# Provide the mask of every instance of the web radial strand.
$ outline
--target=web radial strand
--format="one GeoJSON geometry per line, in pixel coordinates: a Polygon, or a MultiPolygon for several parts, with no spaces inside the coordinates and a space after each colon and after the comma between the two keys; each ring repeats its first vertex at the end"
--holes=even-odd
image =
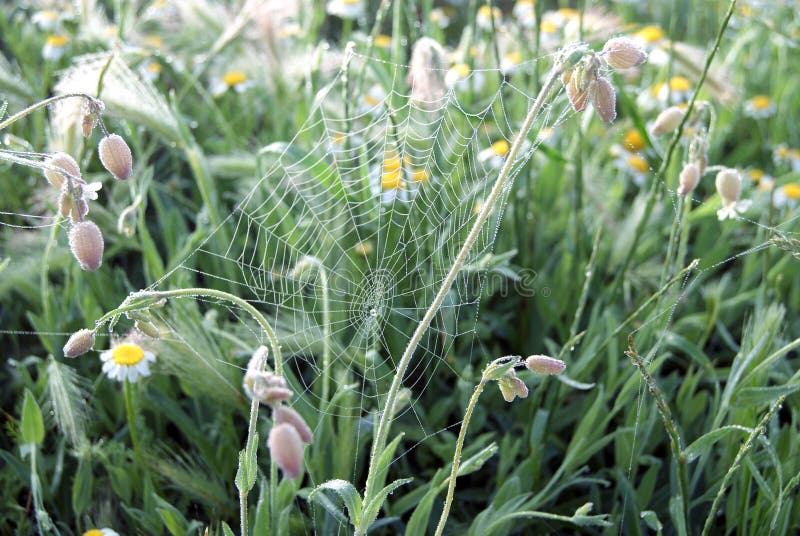
{"type": "MultiPolygon", "coordinates": [[[[301,267],[312,258],[323,267],[327,276],[330,360],[335,371],[350,371],[331,378],[333,392],[345,381],[360,383],[358,401],[334,403],[328,410],[341,415],[378,409],[378,397],[387,391],[397,362],[461,248],[482,203],[495,182],[519,122],[504,106],[509,96],[518,102],[531,98],[503,81],[487,105],[467,104],[452,90],[435,102],[419,103],[394,88],[348,104],[346,116],[340,78],[329,86],[292,141],[266,146],[258,156],[259,179],[248,186],[225,224],[233,227],[233,239],[226,245],[209,238],[193,255],[204,255],[232,269],[223,273],[197,272],[199,277],[223,280],[243,297],[255,303],[275,324],[295,385],[309,404],[318,406],[322,376],[324,280],[314,266],[301,267]]],[[[492,213],[419,348],[405,386],[422,393],[437,367],[458,351],[470,353],[485,270],[480,263],[492,249],[509,190],[505,189],[499,206],[492,213]]],[[[514,178],[538,145],[534,130],[511,169],[514,178]]],[[[258,331],[251,321],[228,310],[227,315],[238,318],[242,340],[259,339],[258,331]]],[[[179,271],[203,265],[188,258],[179,271]]],[[[542,125],[553,118],[548,112],[539,119],[542,125]]]]}

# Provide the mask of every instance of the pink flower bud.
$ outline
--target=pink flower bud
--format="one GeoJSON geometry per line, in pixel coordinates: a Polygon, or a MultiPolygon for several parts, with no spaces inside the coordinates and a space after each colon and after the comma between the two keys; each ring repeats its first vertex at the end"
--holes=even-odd
{"type": "Polygon", "coordinates": [[[81,178],[80,168],[74,158],[68,154],[59,152],[52,155],[46,160],[47,164],[61,169],[63,171],[58,171],[50,169],[45,169],[44,174],[49,183],[57,188],[62,188],[66,180],[65,174],[74,180],[81,178]]]}
{"type": "Polygon", "coordinates": [[[527,386],[520,378],[515,376],[509,379],[510,388],[517,397],[522,398],[526,398],[529,393],[527,386]]]}
{"type": "Polygon", "coordinates": [[[599,77],[589,85],[589,93],[592,105],[603,121],[608,122],[612,122],[616,117],[615,100],[616,100],[614,88],[606,78],[599,77]]]}
{"type": "Polygon", "coordinates": [[[660,135],[673,132],[679,125],[685,113],[685,110],[677,106],[672,106],[662,111],[662,112],[658,115],[651,128],[651,132],[655,135],[660,135]]]}
{"type": "Polygon", "coordinates": [[[556,375],[561,373],[566,369],[566,365],[563,361],[548,356],[540,355],[532,355],[527,358],[525,363],[527,368],[537,374],[552,375],[556,375]]]}
{"type": "Polygon", "coordinates": [[[69,244],[73,255],[77,260],[82,269],[91,271],[99,268],[102,263],[102,257],[104,246],[102,234],[97,225],[90,221],[82,221],[74,224],[70,230],[69,235],[69,244]]]}
{"type": "Polygon", "coordinates": [[[633,41],[630,38],[624,37],[613,38],[606,42],[601,55],[605,60],[608,65],[616,69],[626,69],[638,66],[643,63],[647,58],[646,53],[633,41]]]}
{"type": "Polygon", "coordinates": [[[303,442],[298,432],[295,427],[287,423],[283,423],[273,427],[269,434],[267,442],[271,457],[283,472],[284,476],[293,479],[298,477],[301,473],[303,461],[303,442]]]}
{"type": "Polygon", "coordinates": [[[65,357],[72,358],[82,355],[91,350],[95,341],[95,335],[93,330],[85,329],[81,329],[72,335],[64,346],[63,351],[65,357]]]}
{"type": "Polygon", "coordinates": [[[700,179],[700,171],[698,166],[694,163],[689,163],[684,167],[679,176],[679,186],[677,190],[677,193],[682,196],[686,196],[695,189],[700,179]]]}
{"type": "Polygon", "coordinates": [[[129,147],[122,137],[116,134],[112,134],[103,138],[100,142],[98,148],[99,157],[104,167],[119,180],[126,180],[131,175],[132,167],[132,155],[129,147]]]}
{"type": "Polygon", "coordinates": [[[567,95],[571,105],[576,112],[580,112],[585,108],[588,97],[588,91],[579,87],[578,75],[570,75],[568,80],[565,85],[567,95]]]}
{"type": "Polygon", "coordinates": [[[290,424],[296,429],[301,438],[304,443],[309,444],[313,443],[313,435],[311,430],[301,415],[293,409],[283,405],[275,407],[273,414],[273,420],[275,424],[290,424]]]}

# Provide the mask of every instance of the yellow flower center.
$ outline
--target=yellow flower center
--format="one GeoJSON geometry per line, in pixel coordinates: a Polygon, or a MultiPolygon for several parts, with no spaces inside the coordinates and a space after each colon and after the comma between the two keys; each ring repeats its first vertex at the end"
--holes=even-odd
{"type": "Polygon", "coordinates": [[[640,151],[645,148],[645,142],[638,130],[629,130],[624,136],[623,141],[623,145],[628,151],[633,152],[640,151]]]}
{"type": "Polygon", "coordinates": [[[686,78],[681,76],[677,76],[670,79],[669,86],[671,90],[676,91],[688,91],[691,87],[691,82],[686,78]]]}
{"type": "Polygon", "coordinates": [[[649,165],[646,159],[638,155],[632,155],[627,158],[626,162],[636,171],[642,173],[646,173],[649,169],[649,165]]]}
{"type": "Polygon", "coordinates": [[[229,87],[234,87],[247,81],[247,77],[243,72],[239,71],[229,71],[224,74],[222,78],[223,82],[229,87]]]}
{"type": "Polygon", "coordinates": [[[749,176],[752,181],[756,183],[760,182],[760,181],[763,177],[765,173],[764,171],[758,168],[754,168],[749,171],[749,176]]]}
{"type": "Polygon", "coordinates": [[[562,8],[557,10],[558,14],[565,19],[579,19],[579,14],[578,10],[571,8],[562,8]]]}
{"type": "Polygon", "coordinates": [[[143,360],[145,355],[144,350],[138,345],[131,343],[124,343],[115,347],[112,351],[112,359],[117,365],[126,366],[132,366],[137,364],[143,360]]]}
{"type": "Polygon", "coordinates": [[[163,40],[160,36],[154,35],[145,36],[143,40],[145,44],[153,48],[160,48],[164,45],[163,40]]]}
{"type": "Polygon", "coordinates": [[[357,5],[363,2],[361,1],[363,0],[342,0],[342,3],[346,5],[357,5]]]}
{"type": "Polygon", "coordinates": [[[749,102],[753,109],[760,110],[764,110],[770,107],[771,101],[769,97],[764,95],[758,95],[751,98],[749,102]]]}
{"type": "Polygon", "coordinates": [[[403,188],[402,180],[401,171],[398,169],[391,171],[385,171],[382,175],[381,185],[383,190],[393,190],[391,189],[399,190],[403,188]]]}
{"type": "Polygon", "coordinates": [[[473,208],[473,212],[476,216],[477,215],[482,211],[484,205],[482,201],[479,201],[474,204],[473,208]]]}
{"type": "Polygon", "coordinates": [[[46,41],[46,45],[52,47],[63,47],[67,45],[69,41],[68,37],[64,35],[49,35],[46,41]]]}
{"type": "Polygon", "coordinates": [[[456,64],[450,69],[457,74],[461,78],[466,78],[470,73],[470,69],[469,65],[461,63],[462,64],[456,64]]]}
{"type": "Polygon", "coordinates": [[[520,63],[522,59],[522,56],[520,52],[511,52],[505,56],[505,59],[509,62],[516,65],[520,63]]]}
{"type": "Polygon", "coordinates": [[[510,147],[508,143],[504,140],[498,140],[493,143],[492,146],[493,151],[499,156],[504,157],[508,152],[510,147]]]}
{"type": "Polygon", "coordinates": [[[368,106],[373,107],[377,105],[380,101],[373,95],[368,93],[364,97],[364,101],[368,106]]]}
{"type": "Polygon", "coordinates": [[[343,133],[334,133],[332,137],[332,142],[336,145],[340,145],[344,144],[345,140],[345,134],[343,133]]]}
{"type": "Polygon", "coordinates": [[[428,182],[428,174],[426,170],[421,168],[418,168],[413,170],[411,174],[411,178],[414,182],[421,183],[428,182]]]}
{"type": "Polygon", "coordinates": [[[375,37],[374,41],[374,45],[380,48],[389,48],[391,44],[391,37],[384,34],[380,34],[375,37]]]}
{"type": "Polygon", "coordinates": [[[395,154],[388,154],[385,158],[383,164],[383,173],[389,173],[394,172],[399,170],[401,166],[401,161],[399,157],[395,154]]]}
{"type": "Polygon", "coordinates": [[[659,41],[664,38],[664,32],[660,27],[655,25],[650,25],[652,26],[647,26],[636,32],[635,36],[639,38],[646,43],[653,43],[659,41]]]}
{"type": "Polygon", "coordinates": [[[157,62],[150,62],[147,66],[147,70],[151,72],[156,74],[161,73],[163,68],[161,64],[157,62]]]}
{"type": "Polygon", "coordinates": [[[558,32],[558,27],[552,21],[548,20],[544,20],[541,24],[540,29],[541,32],[547,34],[552,34],[558,32]]]}
{"type": "Polygon", "coordinates": [[[372,242],[360,242],[355,244],[353,248],[355,253],[362,256],[367,256],[371,254],[373,250],[372,242]]]}
{"type": "Polygon", "coordinates": [[[43,10],[45,11],[40,11],[38,15],[43,19],[51,21],[54,21],[58,19],[58,14],[56,11],[48,10],[43,10]]]}
{"type": "Polygon", "coordinates": [[[485,19],[489,19],[493,13],[495,20],[502,18],[502,11],[496,7],[492,8],[488,5],[483,5],[478,9],[477,17],[485,19]]]}
{"type": "Polygon", "coordinates": [[[787,183],[783,188],[783,192],[789,199],[796,200],[800,199],[800,184],[796,183],[787,183]]]}
{"type": "Polygon", "coordinates": [[[92,529],[85,532],[84,532],[82,536],[103,536],[103,534],[101,530],[97,529],[92,529]]]}

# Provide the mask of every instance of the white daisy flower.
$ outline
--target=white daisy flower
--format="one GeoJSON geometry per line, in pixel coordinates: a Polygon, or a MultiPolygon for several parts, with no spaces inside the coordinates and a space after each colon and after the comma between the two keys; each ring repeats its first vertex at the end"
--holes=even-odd
{"type": "Polygon", "coordinates": [[[123,342],[112,347],[112,348],[101,353],[100,358],[103,362],[102,370],[107,374],[110,379],[116,380],[121,382],[125,381],[136,382],[140,376],[145,377],[150,375],[149,363],[155,362],[155,355],[151,352],[146,350],[137,344],[132,342],[123,342]]]}
{"type": "Polygon", "coordinates": [[[117,532],[109,528],[104,528],[100,529],[91,529],[87,531],[83,532],[82,536],[121,536],[117,532]]]}
{"type": "Polygon", "coordinates": [[[445,83],[447,87],[459,91],[468,91],[471,86],[474,91],[480,91],[484,82],[484,76],[482,72],[472,72],[468,64],[460,63],[452,66],[445,75],[445,83]]]}
{"type": "Polygon", "coordinates": [[[504,56],[501,62],[500,67],[502,73],[506,76],[512,75],[518,71],[522,61],[522,57],[521,52],[515,51],[509,53],[504,56]]]}
{"type": "Polygon", "coordinates": [[[492,143],[490,147],[482,150],[477,154],[478,161],[490,169],[498,169],[502,166],[506,156],[510,149],[510,144],[503,138],[492,143]]]}
{"type": "Polygon", "coordinates": [[[793,182],[792,183],[788,183],[776,189],[773,198],[774,205],[779,208],[786,207],[793,209],[797,206],[800,199],[800,184],[793,182]]]}
{"type": "Polygon", "coordinates": [[[442,8],[435,8],[430,11],[429,16],[430,22],[439,28],[444,29],[450,26],[454,14],[452,8],[446,7],[442,8]]]}
{"type": "Polygon", "coordinates": [[[646,158],[638,153],[633,153],[626,151],[619,151],[615,163],[618,169],[629,175],[634,183],[638,186],[644,185],[650,172],[650,166],[646,158]]]}
{"type": "Polygon", "coordinates": [[[42,30],[51,31],[59,27],[60,20],[60,16],[58,12],[53,10],[42,10],[37,12],[31,17],[31,21],[42,30]]]}
{"type": "Polygon", "coordinates": [[[408,201],[409,197],[409,190],[407,187],[401,158],[393,151],[387,151],[381,164],[373,169],[370,182],[372,191],[374,195],[380,195],[383,204],[390,204],[396,200],[404,202],[408,201]]]}
{"type": "Polygon", "coordinates": [[[362,114],[380,115],[383,110],[383,104],[388,94],[381,84],[374,84],[367,90],[366,94],[361,97],[359,107],[359,112],[362,114]]]}
{"type": "Polygon", "coordinates": [[[210,88],[212,95],[219,96],[226,92],[227,90],[232,89],[238,93],[241,93],[253,85],[244,72],[236,70],[226,71],[220,78],[213,80],[210,88]]]}
{"type": "Polygon", "coordinates": [[[764,95],[757,95],[745,101],[744,110],[745,115],[757,119],[761,119],[769,117],[774,114],[776,110],[776,106],[768,96],[764,95]]]}
{"type": "Polygon", "coordinates": [[[337,16],[343,19],[349,19],[353,20],[365,16],[366,4],[365,0],[332,0],[328,2],[326,9],[328,14],[337,16]]]}
{"type": "Polygon", "coordinates": [[[680,76],[675,76],[670,79],[668,84],[661,84],[658,88],[657,97],[661,102],[666,104],[669,96],[670,101],[669,104],[687,102],[691,96],[692,92],[692,84],[687,78],[680,76]]]}
{"type": "Polygon", "coordinates": [[[530,19],[535,19],[535,4],[534,0],[518,0],[515,4],[512,11],[513,16],[521,23],[530,19]]]}
{"type": "Polygon", "coordinates": [[[491,7],[488,5],[483,5],[478,10],[476,16],[476,23],[477,27],[487,31],[492,31],[492,17],[494,20],[494,25],[495,29],[499,28],[502,20],[502,10],[497,7],[491,7]]]}
{"type": "Polygon", "coordinates": [[[64,54],[69,44],[69,37],[62,34],[55,34],[47,37],[45,44],[42,50],[42,55],[43,59],[54,62],[60,59],[64,54]]]}
{"type": "Polygon", "coordinates": [[[160,76],[163,70],[163,66],[159,62],[155,61],[151,61],[144,63],[140,66],[139,71],[143,79],[144,79],[150,82],[155,82],[160,76]]]}

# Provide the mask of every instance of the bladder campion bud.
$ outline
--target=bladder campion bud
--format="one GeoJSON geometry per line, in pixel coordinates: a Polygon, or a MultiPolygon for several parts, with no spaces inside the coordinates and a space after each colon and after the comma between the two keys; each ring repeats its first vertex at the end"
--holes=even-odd
{"type": "Polygon", "coordinates": [[[607,64],[616,69],[626,69],[638,66],[646,60],[647,56],[645,52],[634,42],[630,39],[625,37],[617,37],[607,41],[601,53],[607,64]]]}
{"type": "Polygon", "coordinates": [[[74,158],[68,154],[60,152],[52,155],[47,159],[47,164],[61,169],[63,171],[59,171],[52,169],[45,169],[44,174],[49,183],[57,188],[62,188],[66,180],[65,174],[74,180],[81,178],[80,168],[74,158]]]}
{"type": "Polygon", "coordinates": [[[69,235],[69,243],[71,251],[82,269],[91,271],[97,269],[101,266],[104,243],[101,231],[96,224],[90,221],[83,221],[74,224],[70,230],[69,235]]]}
{"type": "Polygon", "coordinates": [[[129,147],[122,137],[116,134],[112,134],[103,138],[100,142],[98,148],[99,157],[104,167],[119,180],[127,180],[131,174],[132,168],[132,155],[129,147]]]}
{"type": "Polygon", "coordinates": [[[733,169],[724,169],[717,174],[715,181],[716,188],[723,201],[723,205],[729,205],[735,203],[740,197],[742,189],[742,181],[741,176],[737,170],[733,169]]]}
{"type": "Polygon", "coordinates": [[[613,87],[608,80],[600,76],[590,84],[589,92],[592,105],[604,122],[612,122],[616,117],[615,100],[616,102],[615,92],[613,87]]]}
{"type": "Polygon", "coordinates": [[[64,346],[63,351],[65,357],[72,358],[77,357],[86,353],[91,350],[95,341],[95,334],[93,330],[85,329],[81,329],[72,335],[64,346]]]}
{"type": "Polygon", "coordinates": [[[295,428],[303,442],[310,445],[313,441],[313,435],[311,430],[301,415],[293,409],[283,405],[281,405],[274,408],[273,415],[273,420],[276,425],[283,424],[290,424],[295,428]]]}
{"type": "Polygon", "coordinates": [[[540,355],[532,355],[527,358],[525,362],[527,368],[537,374],[552,375],[556,375],[560,374],[565,370],[566,366],[565,362],[548,356],[540,355]]]}
{"type": "Polygon", "coordinates": [[[686,111],[677,106],[672,106],[662,111],[659,115],[658,115],[651,128],[651,132],[655,135],[667,134],[673,132],[679,125],[686,111]]]}
{"type": "Polygon", "coordinates": [[[684,167],[679,176],[679,186],[677,190],[677,193],[682,196],[686,196],[694,190],[700,179],[700,170],[696,163],[689,163],[684,167]]]}
{"type": "Polygon", "coordinates": [[[294,426],[284,422],[273,427],[269,434],[267,442],[271,457],[282,471],[285,476],[291,479],[297,478],[300,474],[302,469],[303,455],[303,442],[300,435],[294,426]]]}

